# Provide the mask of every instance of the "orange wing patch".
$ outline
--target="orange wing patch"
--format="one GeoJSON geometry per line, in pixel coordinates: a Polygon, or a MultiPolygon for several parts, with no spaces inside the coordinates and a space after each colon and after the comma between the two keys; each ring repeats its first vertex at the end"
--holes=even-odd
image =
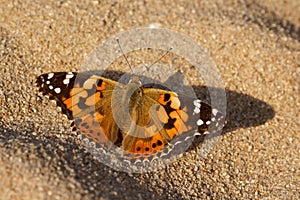
{"type": "MultiPolygon", "coordinates": [[[[156,112],[158,120],[163,123],[163,127],[159,129],[158,127],[152,128],[155,124],[151,126],[152,132],[151,137],[143,138],[138,138],[133,136],[127,135],[122,142],[122,146],[125,151],[133,153],[131,157],[135,158],[135,154],[145,154],[150,155],[155,154],[159,154],[159,152],[168,152],[170,148],[167,146],[174,137],[183,133],[189,131],[194,127],[186,124],[188,122],[189,118],[187,111],[187,107],[181,108],[179,99],[176,93],[166,91],[158,90],[152,88],[150,89],[145,89],[144,91],[146,96],[151,99],[159,105],[156,112]]],[[[150,131],[146,125],[145,132],[150,131]]],[[[143,112],[147,113],[150,111],[146,110],[143,112]]],[[[150,134],[144,133],[145,136],[150,134]]]]}
{"type": "Polygon", "coordinates": [[[88,138],[91,139],[96,143],[98,143],[103,144],[108,142],[108,139],[104,133],[104,131],[102,127],[100,125],[99,121],[98,121],[94,119],[98,119],[91,115],[88,115],[84,117],[84,118],[76,120],[75,119],[76,129],[81,131],[79,132],[88,138]]]}

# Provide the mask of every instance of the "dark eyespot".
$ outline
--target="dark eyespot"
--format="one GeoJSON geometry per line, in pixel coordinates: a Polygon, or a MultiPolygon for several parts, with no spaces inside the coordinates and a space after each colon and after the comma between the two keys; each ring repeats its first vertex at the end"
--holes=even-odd
{"type": "Polygon", "coordinates": [[[160,140],[158,140],[157,143],[158,146],[161,146],[162,145],[162,141],[160,140]]]}
{"type": "Polygon", "coordinates": [[[147,148],[146,146],[145,151],[149,151],[150,150],[148,146],[147,148]]]}
{"type": "Polygon", "coordinates": [[[101,86],[103,82],[102,78],[101,80],[100,78],[97,84],[98,87],[102,87],[101,86]]]}
{"type": "Polygon", "coordinates": [[[169,101],[170,98],[170,94],[165,94],[164,96],[164,100],[165,102],[169,101]]]}

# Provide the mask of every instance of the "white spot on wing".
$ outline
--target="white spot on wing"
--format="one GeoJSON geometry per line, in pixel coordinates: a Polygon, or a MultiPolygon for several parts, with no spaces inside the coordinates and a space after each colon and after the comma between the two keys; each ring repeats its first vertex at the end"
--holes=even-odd
{"type": "Polygon", "coordinates": [[[216,116],[218,112],[218,110],[216,109],[212,109],[212,112],[214,116],[216,116]]]}
{"type": "Polygon", "coordinates": [[[212,121],[207,121],[206,123],[208,126],[211,122],[212,121]]]}
{"type": "Polygon", "coordinates": [[[50,84],[50,81],[48,80],[47,79],[46,84],[50,84]]]}
{"type": "Polygon", "coordinates": [[[64,79],[63,82],[65,84],[69,84],[70,80],[71,79],[64,79]]]}
{"type": "Polygon", "coordinates": [[[200,108],[201,106],[200,102],[202,102],[198,99],[196,100],[194,100],[193,103],[195,106],[195,107],[200,108]]]}
{"type": "Polygon", "coordinates": [[[49,89],[52,90],[53,88],[53,86],[51,85],[49,85],[49,89]]]}
{"type": "Polygon", "coordinates": [[[196,107],[195,106],[194,113],[196,114],[200,113],[200,108],[196,107]]]}
{"type": "Polygon", "coordinates": [[[54,90],[58,95],[61,91],[61,89],[59,88],[55,88],[54,90]]]}
{"type": "Polygon", "coordinates": [[[74,74],[72,72],[68,72],[67,76],[66,74],[66,79],[70,79],[73,78],[74,74]]]}
{"type": "Polygon", "coordinates": [[[54,73],[49,73],[47,78],[50,79],[54,76],[54,73]]]}
{"type": "Polygon", "coordinates": [[[203,124],[204,124],[203,120],[199,119],[197,121],[197,125],[200,126],[203,124]]]}

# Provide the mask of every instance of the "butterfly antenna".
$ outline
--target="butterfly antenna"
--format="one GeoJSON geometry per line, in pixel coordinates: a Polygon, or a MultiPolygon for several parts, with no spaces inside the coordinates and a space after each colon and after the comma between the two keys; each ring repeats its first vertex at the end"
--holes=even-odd
{"type": "Polygon", "coordinates": [[[170,47],[165,53],[154,62],[149,66],[146,66],[148,69],[152,66],[158,62],[169,53],[172,49],[172,47],[170,47]]]}
{"type": "Polygon", "coordinates": [[[119,38],[116,38],[116,40],[121,51],[123,56],[125,59],[132,73],[133,73],[133,71],[132,67],[124,53],[119,41],[119,38]]]}

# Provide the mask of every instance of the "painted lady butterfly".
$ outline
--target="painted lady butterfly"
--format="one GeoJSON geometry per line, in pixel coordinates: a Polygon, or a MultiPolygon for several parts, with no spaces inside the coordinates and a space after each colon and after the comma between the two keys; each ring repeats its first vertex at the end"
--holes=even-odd
{"type": "Polygon", "coordinates": [[[183,98],[175,92],[161,89],[144,87],[136,76],[133,76],[127,85],[119,83],[110,79],[99,76],[82,73],[68,72],[56,72],[40,75],[36,80],[40,92],[55,100],[57,104],[72,122],[73,131],[77,132],[99,145],[112,144],[116,145],[121,148],[127,153],[126,156],[130,161],[145,160],[151,161],[156,158],[161,157],[169,153],[176,144],[181,142],[196,135],[204,135],[214,131],[222,129],[224,117],[218,110],[211,108],[211,106],[199,100],[194,100],[183,98]],[[118,95],[114,95],[114,91],[118,91],[118,95]]]}

